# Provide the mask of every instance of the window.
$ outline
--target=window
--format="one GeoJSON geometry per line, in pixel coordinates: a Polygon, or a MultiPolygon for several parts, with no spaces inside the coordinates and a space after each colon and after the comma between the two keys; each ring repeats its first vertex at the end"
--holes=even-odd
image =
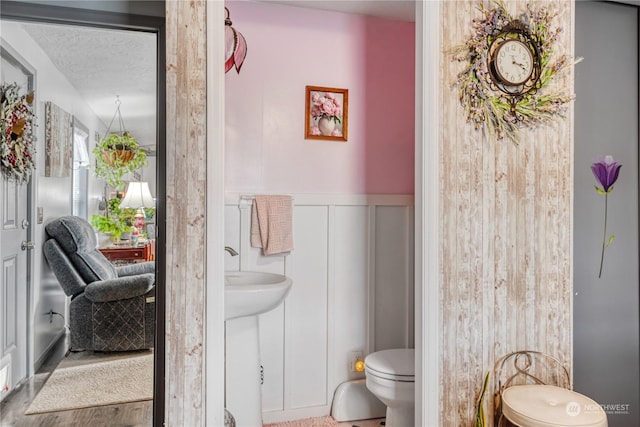
{"type": "Polygon", "coordinates": [[[90,161],[88,149],[89,130],[74,116],[73,123],[73,162],[72,185],[72,214],[88,220],[88,168],[90,161]]]}

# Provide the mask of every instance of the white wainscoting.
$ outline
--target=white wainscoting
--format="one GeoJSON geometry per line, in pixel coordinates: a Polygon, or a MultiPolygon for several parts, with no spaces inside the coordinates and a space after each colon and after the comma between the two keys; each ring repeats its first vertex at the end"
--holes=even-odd
{"type": "Polygon", "coordinates": [[[365,376],[349,371],[349,356],[352,351],[362,350],[365,354],[387,348],[414,347],[413,247],[414,225],[413,195],[323,195],[293,194],[293,229],[294,249],[289,256],[262,256],[260,249],[249,247],[251,201],[242,199],[244,195],[227,193],[225,204],[225,244],[237,250],[241,256],[225,258],[225,270],[252,270],[285,274],[294,280],[292,290],[282,306],[259,317],[261,363],[264,368],[264,381],[262,392],[264,423],[276,422],[330,414],[334,390],[340,383],[365,376]]]}

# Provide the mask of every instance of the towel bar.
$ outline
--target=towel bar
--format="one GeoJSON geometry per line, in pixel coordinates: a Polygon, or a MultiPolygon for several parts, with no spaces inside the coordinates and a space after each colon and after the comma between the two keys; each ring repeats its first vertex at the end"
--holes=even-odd
{"type": "MultiPolygon", "coordinates": [[[[245,200],[250,201],[255,199],[255,195],[240,195],[240,200],[245,200]]],[[[294,199],[292,196],[291,198],[292,202],[294,199]]]]}

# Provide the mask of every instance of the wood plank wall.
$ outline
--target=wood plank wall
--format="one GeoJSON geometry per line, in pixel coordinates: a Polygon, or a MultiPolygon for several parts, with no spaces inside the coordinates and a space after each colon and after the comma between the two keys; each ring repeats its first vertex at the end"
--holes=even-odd
{"type": "Polygon", "coordinates": [[[167,113],[166,234],[166,312],[165,421],[168,426],[194,426],[205,425],[203,357],[205,306],[205,246],[206,134],[206,0],[168,0],[166,4],[167,52],[167,113]]]}
{"type": "MultiPolygon", "coordinates": [[[[542,351],[557,357],[570,368],[572,359],[572,297],[573,106],[567,118],[556,124],[524,133],[519,147],[508,141],[492,140],[466,123],[466,115],[458,101],[457,92],[450,87],[462,65],[452,61],[447,50],[462,43],[472,33],[471,20],[482,16],[477,10],[478,2],[448,0],[443,3],[441,13],[442,55],[440,59],[442,73],[441,92],[441,184],[440,205],[442,222],[440,227],[441,267],[441,426],[473,425],[475,405],[485,372],[493,369],[495,361],[508,352],[527,349],[542,351]]],[[[555,52],[573,53],[574,1],[554,0],[530,3],[532,7],[555,6],[558,12],[556,22],[563,30],[555,52]]],[[[513,17],[526,10],[527,1],[504,1],[513,17]]],[[[573,89],[573,73],[558,79],[558,84],[573,89]]],[[[495,4],[485,0],[485,7],[492,8],[495,4]]],[[[493,406],[489,397],[490,413],[493,406]]]]}

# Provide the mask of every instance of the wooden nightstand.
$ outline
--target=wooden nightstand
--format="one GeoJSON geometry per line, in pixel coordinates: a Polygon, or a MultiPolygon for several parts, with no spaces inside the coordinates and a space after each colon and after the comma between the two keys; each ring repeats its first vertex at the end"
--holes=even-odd
{"type": "Polygon", "coordinates": [[[135,247],[127,246],[112,246],[100,248],[99,249],[105,256],[105,257],[111,261],[126,262],[138,262],[151,261],[155,259],[155,241],[148,241],[147,243],[135,247]]]}

